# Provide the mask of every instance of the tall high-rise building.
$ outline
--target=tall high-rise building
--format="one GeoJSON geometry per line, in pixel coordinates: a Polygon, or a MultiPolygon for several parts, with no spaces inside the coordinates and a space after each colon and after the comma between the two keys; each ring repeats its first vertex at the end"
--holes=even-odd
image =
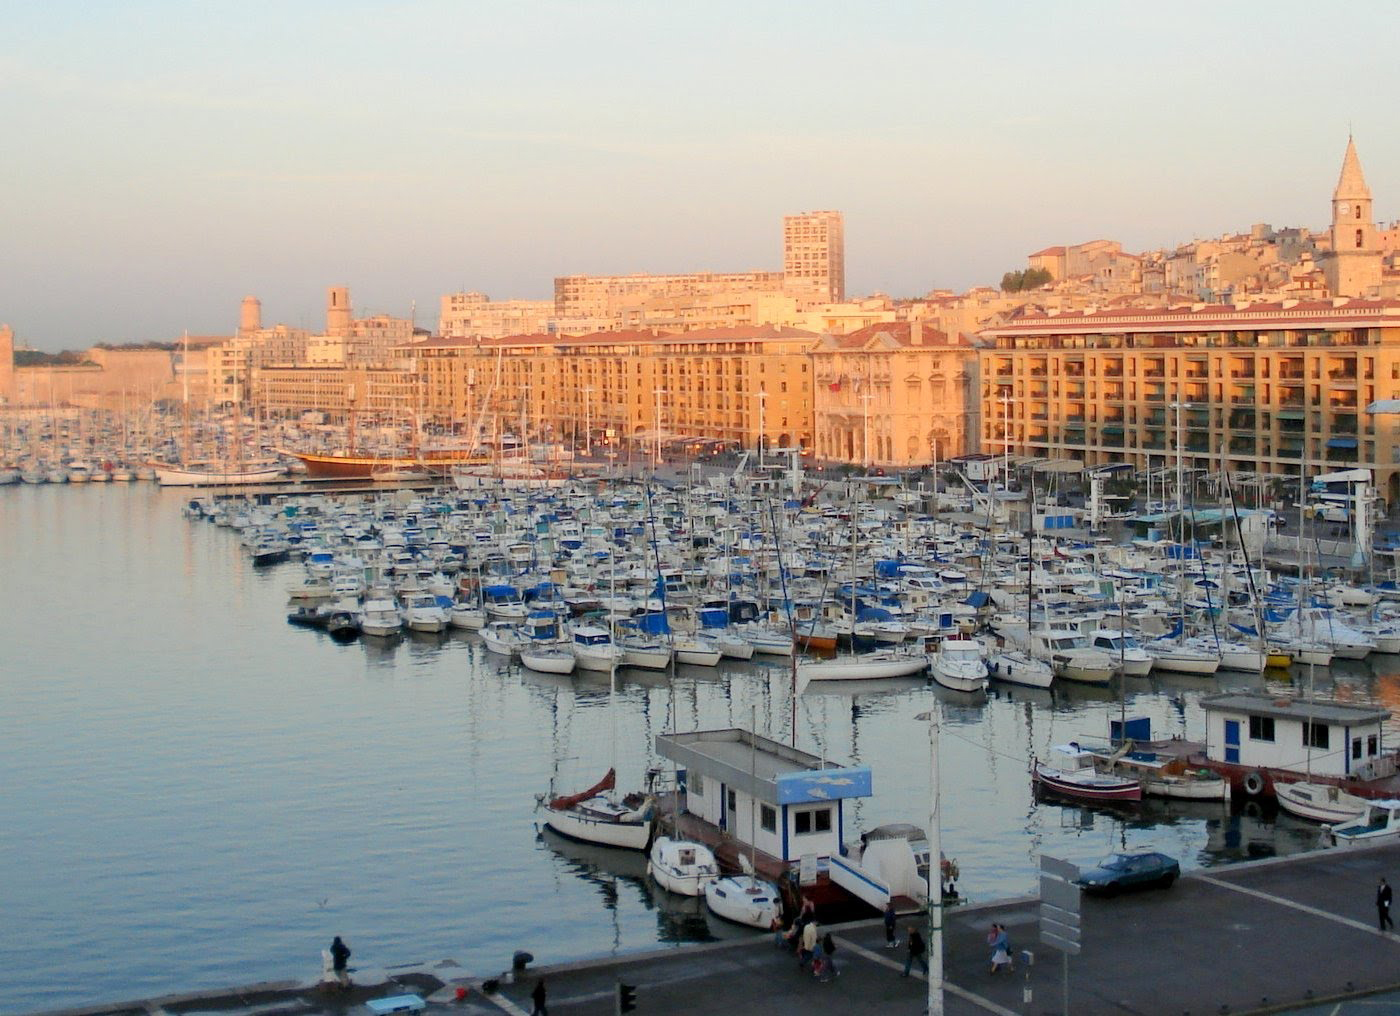
{"type": "Polygon", "coordinates": [[[1382,255],[1373,218],[1371,192],[1365,180],[1353,140],[1349,137],[1341,171],[1332,199],[1331,252],[1324,257],[1322,266],[1329,293],[1335,297],[1375,296],[1381,283],[1382,269],[1382,255]]]}
{"type": "Polygon", "coordinates": [[[785,289],[792,293],[816,298],[824,302],[842,302],[845,296],[844,243],[844,222],[842,212],[825,210],[800,213],[784,217],[783,240],[783,268],[785,289]]]}

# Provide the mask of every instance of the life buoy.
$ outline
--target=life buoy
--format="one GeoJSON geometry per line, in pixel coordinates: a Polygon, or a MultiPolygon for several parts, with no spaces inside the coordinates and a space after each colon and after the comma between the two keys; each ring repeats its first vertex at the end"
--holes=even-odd
{"type": "Polygon", "coordinates": [[[1263,774],[1258,771],[1254,771],[1246,775],[1243,781],[1243,788],[1246,794],[1253,797],[1261,794],[1265,787],[1265,780],[1263,774]]]}

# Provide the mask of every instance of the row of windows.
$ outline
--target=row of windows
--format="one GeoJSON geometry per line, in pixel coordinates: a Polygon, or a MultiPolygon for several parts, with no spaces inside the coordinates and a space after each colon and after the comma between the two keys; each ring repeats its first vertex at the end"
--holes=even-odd
{"type": "MultiPolygon", "coordinates": [[[[1323,724],[1311,724],[1304,722],[1301,726],[1301,741],[1303,746],[1324,750],[1330,750],[1330,728],[1323,724]]],[[[1251,716],[1249,720],[1249,736],[1252,741],[1275,742],[1276,738],[1275,720],[1271,717],[1251,716]]],[[[1375,756],[1379,750],[1379,735],[1371,734],[1366,737],[1364,742],[1366,755],[1375,756]]],[[[1351,756],[1354,760],[1362,758],[1363,742],[1362,736],[1352,738],[1350,746],[1351,756]]]]}
{"type": "MultiPolygon", "coordinates": [[[[830,832],[832,828],[832,809],[828,807],[794,810],[794,831],[796,835],[804,835],[830,832]]],[[[766,804],[760,804],[759,823],[762,830],[776,834],[777,824],[777,813],[775,808],[766,804]]],[[[705,793],[705,780],[701,774],[691,773],[688,777],[688,793],[696,797],[703,797],[705,793]]],[[[729,790],[727,796],[727,806],[732,812],[736,807],[736,796],[734,790],[729,790]]]]}

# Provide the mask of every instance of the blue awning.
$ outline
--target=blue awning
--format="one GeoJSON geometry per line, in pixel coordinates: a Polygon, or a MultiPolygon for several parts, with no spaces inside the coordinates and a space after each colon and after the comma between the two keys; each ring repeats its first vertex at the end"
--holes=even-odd
{"type": "Polygon", "coordinates": [[[1327,447],[1341,449],[1354,449],[1358,447],[1358,440],[1354,437],[1332,437],[1326,443],[1327,447]]]}

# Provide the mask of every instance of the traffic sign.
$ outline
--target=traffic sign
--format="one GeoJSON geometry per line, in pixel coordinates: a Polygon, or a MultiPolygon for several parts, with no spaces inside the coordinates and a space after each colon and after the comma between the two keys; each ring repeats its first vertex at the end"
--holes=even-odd
{"type": "Polygon", "coordinates": [[[1070,882],[1063,881],[1057,878],[1042,876],[1040,880],[1040,898],[1043,903],[1052,905],[1066,911],[1078,913],[1080,904],[1080,890],[1078,886],[1070,882]]]}
{"type": "Polygon", "coordinates": [[[1080,873],[1076,864],[1042,854],[1040,858],[1040,869],[1043,874],[1053,876],[1069,882],[1075,882],[1079,879],[1080,873]]]}

